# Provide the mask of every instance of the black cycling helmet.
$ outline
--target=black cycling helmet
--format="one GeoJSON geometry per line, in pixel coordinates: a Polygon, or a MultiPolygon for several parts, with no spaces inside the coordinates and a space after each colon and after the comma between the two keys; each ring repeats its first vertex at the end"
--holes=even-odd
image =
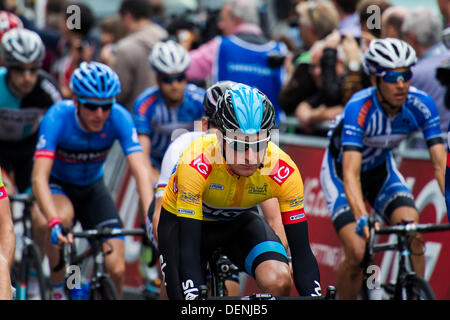
{"type": "Polygon", "coordinates": [[[216,126],[224,135],[228,131],[235,131],[239,130],[243,133],[252,135],[262,131],[270,131],[274,125],[275,121],[275,111],[273,106],[268,97],[256,88],[240,83],[238,83],[231,88],[226,90],[224,94],[218,99],[216,116],[215,117],[216,126]]]}
{"type": "Polygon", "coordinates": [[[219,98],[224,94],[226,90],[230,88],[237,83],[232,81],[220,81],[209,87],[206,91],[205,96],[203,102],[203,108],[205,116],[209,119],[214,119],[217,107],[217,102],[219,98]]]}

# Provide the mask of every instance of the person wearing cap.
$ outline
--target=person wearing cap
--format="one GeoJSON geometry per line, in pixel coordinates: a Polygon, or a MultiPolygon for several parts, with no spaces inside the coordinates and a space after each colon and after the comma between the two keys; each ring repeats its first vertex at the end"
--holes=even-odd
{"type": "Polygon", "coordinates": [[[194,129],[194,121],[202,119],[203,113],[202,103],[206,90],[186,81],[186,70],[191,62],[186,50],[173,40],[159,42],[155,45],[148,58],[150,64],[157,74],[157,86],[152,86],[143,91],[136,100],[133,107],[133,115],[139,138],[145,154],[149,155],[151,161],[153,182],[157,182],[162,159],[170,143],[180,134],[194,129]]]}
{"type": "Polygon", "coordinates": [[[6,65],[0,69],[0,165],[11,178],[14,176],[13,184],[18,192],[25,192],[30,190],[31,184],[31,173],[34,153],[41,119],[50,106],[62,99],[60,91],[52,77],[41,69],[41,64],[45,54],[45,49],[41,39],[37,33],[23,28],[13,28],[2,35],[0,50],[2,62],[6,65]]]}
{"type": "MultiPolygon", "coordinates": [[[[374,39],[364,55],[363,67],[370,78],[372,86],[355,93],[345,107],[343,113],[336,120],[336,125],[330,133],[330,143],[323,159],[320,180],[332,222],[343,246],[345,256],[337,271],[336,288],[339,299],[356,299],[361,288],[364,270],[360,267],[369,233],[368,222],[369,212],[365,200],[371,205],[377,217],[389,225],[395,225],[407,219],[419,223],[419,216],[413,196],[402,175],[398,170],[391,151],[415,131],[421,130],[428,148],[435,175],[442,193],[444,193],[445,151],[440,124],[440,118],[436,104],[430,96],[410,85],[413,74],[411,70],[417,59],[414,49],[404,41],[394,38],[374,39]]],[[[411,237],[412,261],[415,272],[423,277],[425,270],[425,260],[421,235],[417,234],[411,237]]]]}
{"type": "MultiPolygon", "coordinates": [[[[45,243],[45,251],[49,258],[51,271],[50,278],[52,285],[52,299],[65,299],[65,268],[58,272],[53,271],[59,260],[59,246],[63,243],[69,243],[73,241],[71,234],[63,235],[62,228],[72,229],[75,220],[79,221],[83,229],[94,229],[102,227],[123,229],[123,225],[116,206],[103,180],[103,165],[110,149],[116,140],[120,143],[136,182],[142,209],[147,211],[151,203],[153,195],[148,168],[148,159],[143,153],[131,115],[126,109],[114,100],[121,89],[118,75],[109,66],[96,62],[82,62],[71,76],[71,88],[74,93],[73,99],[61,101],[50,108],[43,119],[40,128],[33,169],[33,191],[40,209],[33,214],[33,224],[36,228],[40,243],[45,243]]],[[[121,296],[124,280],[125,266],[123,237],[113,237],[105,241],[104,246],[113,250],[105,258],[106,268],[121,296]]]]}
{"type": "Polygon", "coordinates": [[[202,260],[218,247],[223,248],[222,252],[241,270],[253,277],[261,290],[276,296],[289,296],[291,288],[291,271],[286,250],[277,234],[258,212],[257,205],[268,199],[277,198],[280,211],[279,217],[282,222],[291,251],[294,283],[299,294],[303,296],[321,296],[320,277],[318,266],[309,244],[307,219],[303,204],[303,185],[300,173],[292,159],[270,140],[270,134],[275,122],[275,110],[269,99],[258,89],[239,83],[226,90],[218,100],[214,119],[217,130],[215,134],[207,135],[192,142],[182,155],[165,189],[158,227],[158,244],[161,255],[160,261],[169,299],[182,300],[193,300],[199,298],[201,286],[205,284],[202,260]]]}

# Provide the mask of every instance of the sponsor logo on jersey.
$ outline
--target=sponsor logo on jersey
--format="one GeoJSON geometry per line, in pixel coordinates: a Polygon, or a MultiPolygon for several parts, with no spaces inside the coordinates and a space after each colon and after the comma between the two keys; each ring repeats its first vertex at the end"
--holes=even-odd
{"type": "Polygon", "coordinates": [[[304,199],[303,196],[299,196],[294,199],[290,200],[289,201],[289,207],[295,207],[302,206],[303,204],[304,199]]]}
{"type": "Polygon", "coordinates": [[[200,193],[199,193],[195,195],[189,192],[188,192],[181,190],[180,191],[180,200],[191,204],[200,205],[200,193]]]}
{"type": "Polygon", "coordinates": [[[173,180],[173,191],[176,195],[178,192],[177,179],[176,175],[173,180]]]}
{"type": "Polygon", "coordinates": [[[190,164],[190,166],[194,168],[197,171],[203,176],[205,180],[207,179],[211,171],[211,165],[207,159],[201,153],[201,155],[194,159],[190,164]]]}
{"type": "Polygon", "coordinates": [[[358,116],[358,121],[357,119],[358,124],[362,127],[364,127],[364,122],[369,110],[372,106],[372,102],[371,100],[367,100],[367,102],[363,104],[363,105],[360,110],[358,116]]]}
{"type": "Polygon", "coordinates": [[[267,185],[265,182],[263,186],[258,186],[251,184],[248,185],[248,194],[255,194],[266,195],[267,193],[267,185]]]}
{"type": "Polygon", "coordinates": [[[106,159],[109,149],[110,148],[106,149],[94,151],[77,151],[69,150],[58,148],[56,152],[56,157],[57,159],[67,163],[74,163],[72,164],[87,162],[98,162],[103,161],[106,159]]]}
{"type": "Polygon", "coordinates": [[[281,186],[289,177],[294,171],[294,169],[284,161],[285,160],[280,159],[277,164],[274,168],[269,176],[279,185],[281,186]]]}
{"type": "Polygon", "coordinates": [[[195,300],[198,296],[198,288],[195,287],[193,280],[189,279],[184,282],[182,282],[183,293],[185,297],[185,300],[195,300]]]}
{"type": "Polygon", "coordinates": [[[157,97],[154,94],[150,96],[145,100],[142,103],[139,107],[138,110],[138,114],[143,115],[145,115],[149,106],[154,103],[157,97]]]}
{"type": "Polygon", "coordinates": [[[193,215],[195,214],[194,210],[193,210],[178,208],[177,211],[178,213],[183,214],[193,215]]]}
{"type": "Polygon", "coordinates": [[[224,190],[224,186],[220,184],[218,184],[213,183],[209,185],[209,189],[222,190],[224,190]]]}
{"type": "Polygon", "coordinates": [[[306,216],[304,210],[304,208],[301,209],[292,211],[285,212],[281,212],[283,225],[285,225],[297,223],[301,222],[306,221],[306,216]]]}

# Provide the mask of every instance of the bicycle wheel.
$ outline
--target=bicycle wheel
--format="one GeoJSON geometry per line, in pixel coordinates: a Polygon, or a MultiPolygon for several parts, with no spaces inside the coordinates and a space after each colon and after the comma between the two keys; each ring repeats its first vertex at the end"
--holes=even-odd
{"type": "Polygon", "coordinates": [[[114,284],[110,278],[106,276],[99,278],[97,285],[95,285],[91,284],[90,299],[91,300],[118,300],[118,293],[116,288],[114,284]]]}
{"type": "Polygon", "coordinates": [[[403,285],[400,289],[401,294],[400,296],[401,300],[436,300],[434,293],[431,287],[426,280],[421,277],[417,275],[412,275],[407,277],[403,285]]]}

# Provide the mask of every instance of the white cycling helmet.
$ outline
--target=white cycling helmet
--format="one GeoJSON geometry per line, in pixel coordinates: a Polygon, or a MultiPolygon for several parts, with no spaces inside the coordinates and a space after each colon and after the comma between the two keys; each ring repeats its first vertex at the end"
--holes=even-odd
{"type": "Polygon", "coordinates": [[[384,39],[376,39],[371,42],[369,48],[364,54],[364,64],[363,62],[364,69],[367,74],[372,74],[380,76],[388,69],[393,69],[413,66],[417,60],[415,50],[407,43],[401,40],[393,38],[386,38],[384,39]]]}
{"type": "Polygon", "coordinates": [[[172,40],[164,42],[158,42],[153,48],[149,56],[149,62],[152,67],[156,69],[159,73],[168,74],[173,74],[185,72],[188,67],[190,63],[190,58],[188,52],[179,44],[172,40]]]}
{"type": "Polygon", "coordinates": [[[36,62],[41,62],[45,55],[45,47],[39,35],[35,32],[27,29],[19,28],[15,28],[6,32],[3,36],[1,42],[2,57],[7,66],[14,66],[22,64],[26,64],[36,62]]]}

